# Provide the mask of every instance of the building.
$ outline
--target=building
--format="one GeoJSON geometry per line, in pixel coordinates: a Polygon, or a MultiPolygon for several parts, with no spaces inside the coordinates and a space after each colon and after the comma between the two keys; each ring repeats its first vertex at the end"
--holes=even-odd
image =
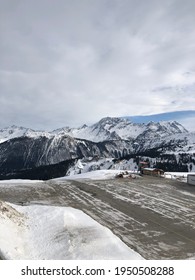
{"type": "Polygon", "coordinates": [[[187,177],[187,183],[191,185],[195,185],[195,174],[188,174],[187,177]]]}
{"type": "Polygon", "coordinates": [[[138,166],[138,170],[142,173],[140,174],[143,174],[143,170],[144,168],[148,168],[149,166],[149,162],[145,161],[140,161],[138,166]]]}
{"type": "Polygon", "coordinates": [[[164,175],[164,171],[162,169],[154,168],[143,168],[142,170],[142,174],[147,175],[156,176],[160,176],[164,175]]]}

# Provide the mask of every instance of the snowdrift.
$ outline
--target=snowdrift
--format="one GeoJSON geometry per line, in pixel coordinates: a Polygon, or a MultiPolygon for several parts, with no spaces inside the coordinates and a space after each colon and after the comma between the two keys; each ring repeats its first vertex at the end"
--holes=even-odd
{"type": "Polygon", "coordinates": [[[81,211],[76,209],[64,207],[35,205],[21,206],[10,204],[0,201],[0,250],[1,258],[18,260],[21,259],[43,260],[58,259],[67,259],[71,260],[82,259],[142,259],[142,257],[128,247],[108,229],[104,227],[88,216],[81,211]]]}

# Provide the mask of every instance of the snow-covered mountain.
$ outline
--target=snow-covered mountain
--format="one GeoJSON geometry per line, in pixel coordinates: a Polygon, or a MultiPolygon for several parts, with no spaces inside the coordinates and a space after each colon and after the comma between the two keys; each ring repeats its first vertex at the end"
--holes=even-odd
{"type": "MultiPolygon", "coordinates": [[[[0,130],[0,176],[15,173],[34,168],[38,168],[42,166],[49,166],[59,164],[65,161],[72,161],[83,158],[121,158],[134,157],[142,155],[146,155],[150,157],[160,157],[165,154],[173,154],[186,153],[191,154],[195,153],[195,134],[187,131],[182,125],[175,121],[164,122],[150,122],[147,124],[135,124],[128,120],[119,118],[112,118],[108,117],[102,119],[98,122],[90,126],[85,125],[79,128],[72,128],[66,127],[51,132],[37,131],[26,128],[14,126],[0,130]]],[[[57,170],[56,165],[53,169],[57,170]]]]}
{"type": "Polygon", "coordinates": [[[152,137],[161,137],[168,136],[174,134],[188,132],[182,125],[175,121],[168,121],[170,122],[163,121],[155,123],[156,122],[150,122],[147,124],[142,124],[134,123],[126,119],[106,117],[102,119],[98,122],[90,126],[85,125],[79,128],[71,128],[67,127],[51,132],[54,133],[61,134],[61,135],[65,134],[75,138],[79,138],[89,140],[96,142],[112,140],[117,140],[121,139],[126,140],[134,140],[138,137],[143,138],[152,137]]]}
{"type": "Polygon", "coordinates": [[[50,137],[50,133],[43,131],[36,131],[32,129],[23,127],[19,127],[14,125],[13,126],[4,128],[5,129],[0,129],[0,143],[2,143],[11,139],[15,138],[22,137],[26,136],[30,138],[36,138],[41,136],[45,136],[49,138],[50,137]]]}
{"type": "Polygon", "coordinates": [[[78,128],[74,128],[66,127],[49,132],[41,131],[36,131],[28,128],[13,126],[5,128],[0,130],[0,143],[4,142],[11,139],[25,136],[31,138],[37,138],[43,136],[47,138],[59,137],[64,136],[69,136],[75,138],[83,139],[91,141],[98,143],[98,142],[114,140],[134,140],[139,137],[140,138],[155,138],[169,136],[175,134],[187,132],[187,131],[182,125],[175,121],[168,121],[170,122],[163,121],[155,123],[156,122],[150,122],[147,124],[142,124],[134,123],[126,119],[106,117],[102,119],[98,122],[90,126],[84,125],[78,128]]]}
{"type": "Polygon", "coordinates": [[[67,135],[55,135],[53,136],[49,135],[49,137],[43,136],[33,138],[31,137],[24,136],[6,141],[0,144],[0,173],[12,172],[14,170],[23,170],[36,167],[56,164],[68,160],[86,157],[119,157],[123,156],[123,153],[128,154],[133,151],[133,147],[131,142],[122,140],[116,141],[109,141],[101,142],[97,143],[86,140],[78,139],[71,137],[67,135]]]}
{"type": "Polygon", "coordinates": [[[148,138],[145,142],[142,138],[139,142],[139,150],[143,152],[148,150],[155,149],[161,153],[166,154],[179,154],[184,153],[195,154],[195,132],[190,132],[192,133],[187,133],[173,134],[165,137],[157,138],[148,138]]]}

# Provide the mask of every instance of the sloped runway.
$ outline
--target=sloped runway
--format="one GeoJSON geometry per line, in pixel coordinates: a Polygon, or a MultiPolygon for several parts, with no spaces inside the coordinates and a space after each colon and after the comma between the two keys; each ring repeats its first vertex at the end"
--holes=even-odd
{"type": "Polygon", "coordinates": [[[145,259],[195,259],[195,187],[177,181],[147,176],[142,177],[144,178],[136,179],[95,180],[65,181],[61,182],[49,181],[41,184],[16,185],[0,187],[0,199],[14,203],[25,204],[33,203],[57,205],[71,206],[82,210],[103,225],[109,228],[129,246],[142,255],[145,259]]]}

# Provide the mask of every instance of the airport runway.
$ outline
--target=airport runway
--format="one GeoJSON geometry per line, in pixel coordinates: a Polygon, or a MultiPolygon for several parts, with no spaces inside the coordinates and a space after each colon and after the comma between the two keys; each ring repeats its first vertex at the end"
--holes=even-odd
{"type": "Polygon", "coordinates": [[[44,183],[21,185],[0,186],[0,199],[14,203],[21,204],[37,203],[41,204],[66,206],[76,208],[82,210],[103,225],[107,227],[130,247],[139,253],[146,259],[195,259],[195,187],[173,180],[145,176],[138,179],[91,180],[69,181],[58,182],[52,181],[48,181],[44,183]]]}

